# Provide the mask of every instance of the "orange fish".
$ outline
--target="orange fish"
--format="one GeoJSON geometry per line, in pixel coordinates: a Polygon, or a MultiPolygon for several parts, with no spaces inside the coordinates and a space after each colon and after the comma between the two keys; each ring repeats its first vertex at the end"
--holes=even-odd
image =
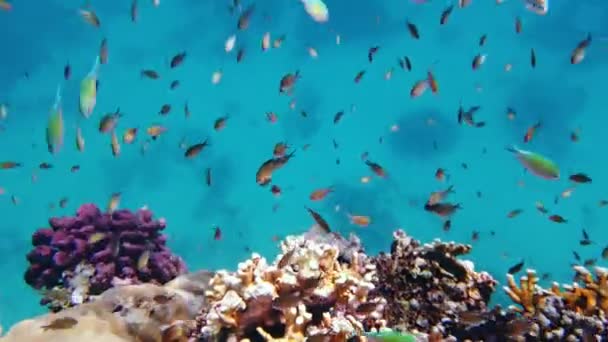
{"type": "Polygon", "coordinates": [[[201,143],[199,143],[189,146],[186,150],[184,154],[185,158],[191,159],[195,157],[201,153],[204,149],[210,145],[207,139],[201,143]]]}
{"type": "Polygon", "coordinates": [[[437,94],[439,91],[439,86],[434,75],[431,71],[428,71],[427,74],[427,80],[432,92],[432,93],[437,94]]]}
{"type": "Polygon", "coordinates": [[[415,98],[421,96],[428,88],[429,84],[427,79],[423,79],[425,80],[420,80],[415,83],[412,87],[410,91],[410,96],[411,98],[415,98]]]}
{"type": "Polygon", "coordinates": [[[523,140],[525,144],[531,141],[535,133],[541,126],[541,122],[539,122],[534,125],[528,128],[525,135],[523,140]]]}
{"type": "Polygon", "coordinates": [[[22,164],[17,162],[11,161],[6,161],[4,162],[0,162],[0,169],[10,169],[17,168],[22,166],[22,164]]]}
{"type": "Polygon", "coordinates": [[[153,140],[155,140],[161,135],[167,131],[167,128],[163,126],[158,125],[154,125],[149,127],[148,126],[147,133],[153,140]]]}
{"type": "Polygon", "coordinates": [[[135,140],[138,129],[136,128],[130,128],[126,130],[123,135],[123,143],[127,144],[131,144],[135,140]]]}
{"type": "Polygon", "coordinates": [[[282,142],[279,142],[275,144],[273,151],[273,156],[276,158],[281,157],[285,155],[287,150],[289,147],[286,143],[282,142]]]}
{"type": "Polygon", "coordinates": [[[120,155],[121,149],[117,135],[115,130],[113,130],[112,133],[111,138],[111,142],[112,153],[115,157],[119,155],[120,155]]]}
{"type": "Polygon", "coordinates": [[[554,222],[559,223],[567,223],[567,220],[561,216],[556,214],[549,216],[549,219],[554,222]]]}
{"type": "Polygon", "coordinates": [[[365,160],[365,163],[372,171],[373,172],[380,177],[384,177],[383,178],[387,176],[387,174],[383,167],[380,165],[376,163],[369,160],[365,160]]]}
{"type": "Polygon", "coordinates": [[[100,60],[100,64],[107,64],[108,62],[108,48],[107,39],[105,38],[103,38],[100,45],[100,51],[99,56],[100,60]]]}
{"type": "Polygon", "coordinates": [[[272,176],[275,171],[281,168],[295,155],[295,150],[289,154],[285,155],[281,157],[273,158],[266,161],[261,165],[256,173],[256,180],[257,184],[261,186],[265,186],[269,184],[272,180],[272,176]]]}
{"type": "Polygon", "coordinates": [[[333,187],[326,187],[328,188],[323,188],[315,190],[309,195],[310,200],[315,201],[319,201],[323,199],[330,193],[334,191],[333,187]]]}
{"type": "Polygon", "coordinates": [[[432,205],[436,204],[442,201],[450,194],[454,193],[453,186],[454,185],[450,185],[446,190],[433,192],[429,197],[427,204],[432,205]]]}
{"type": "Polygon", "coordinates": [[[225,128],[227,120],[229,119],[229,115],[226,115],[215,120],[214,125],[214,129],[217,131],[219,131],[225,128]]]}
{"type": "Polygon", "coordinates": [[[348,216],[350,223],[361,227],[367,227],[371,222],[371,218],[368,216],[358,215],[354,215],[348,214],[348,216]]]}
{"type": "Polygon", "coordinates": [[[435,173],[435,178],[439,181],[444,181],[446,178],[446,174],[444,169],[440,168],[438,168],[435,173]]]}
{"type": "Polygon", "coordinates": [[[279,93],[283,94],[287,94],[289,95],[291,94],[296,83],[300,78],[301,77],[299,71],[297,71],[293,74],[289,73],[283,76],[280,81],[279,89],[279,93]]]}

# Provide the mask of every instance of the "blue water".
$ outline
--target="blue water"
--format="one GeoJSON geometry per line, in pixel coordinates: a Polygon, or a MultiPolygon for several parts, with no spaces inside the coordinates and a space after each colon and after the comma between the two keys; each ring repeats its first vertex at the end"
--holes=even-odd
{"type": "MultiPolygon", "coordinates": [[[[602,0],[576,2],[553,0],[550,14],[541,17],[525,10],[521,1],[509,0],[498,7],[493,1],[474,0],[470,7],[454,10],[447,26],[439,26],[439,15],[448,2],[435,0],[419,6],[407,1],[327,0],[331,21],[320,25],[309,18],[297,0],[259,0],[249,30],[237,34],[237,49],[227,55],[223,42],[236,31],[236,19],[227,12],[228,1],[162,0],[159,8],[141,0],[137,25],[129,20],[129,1],[90,1],[103,24],[99,30],[85,23],[76,12],[82,1],[48,0],[21,0],[8,12],[0,12],[2,47],[0,58],[0,103],[10,104],[0,137],[1,159],[25,163],[22,169],[0,170],[0,185],[6,193],[0,196],[0,274],[0,323],[5,326],[42,311],[36,293],[22,281],[32,231],[47,224],[47,217],[73,214],[80,204],[93,201],[104,208],[112,192],[123,192],[121,207],[134,209],[147,205],[168,222],[169,245],[186,260],[190,268],[231,268],[248,256],[247,247],[272,258],[277,250],[273,237],[302,232],[314,223],[304,208],[305,204],[323,214],[335,231],[359,233],[371,254],[389,247],[392,229],[400,227],[424,242],[437,237],[470,243],[473,229],[481,232],[471,257],[479,269],[488,270],[502,282],[507,268],[524,258],[526,265],[551,274],[551,280],[570,282],[573,249],[584,258],[598,257],[607,239],[608,208],[598,208],[598,200],[608,198],[605,155],[608,99],[604,87],[608,74],[608,44],[600,39],[608,30],[608,5],[602,0]],[[527,174],[503,146],[521,143],[526,128],[541,120],[543,125],[531,142],[522,147],[547,155],[561,165],[562,179],[550,182],[527,174]],[[78,114],[79,81],[89,72],[103,37],[109,39],[109,64],[101,66],[97,108],[88,122],[78,114]],[[272,156],[273,145],[284,140],[297,149],[295,157],[275,174],[274,182],[284,190],[279,198],[255,183],[257,166],[272,156]],[[96,132],[100,116],[119,107],[124,114],[118,130],[139,126],[138,144],[122,146],[122,154],[116,158],[111,155],[109,136],[96,132]],[[66,144],[59,154],[51,156],[45,146],[46,121],[58,84],[62,84],[66,122],[66,144]],[[462,203],[463,209],[452,218],[452,231],[443,233],[440,219],[421,209],[430,192],[445,189],[451,183],[457,191],[450,201],[462,203]],[[457,125],[456,114],[460,101],[465,106],[482,105],[476,119],[488,122],[484,129],[457,125]],[[431,68],[440,85],[440,92],[410,99],[411,85],[426,75],[431,68]],[[294,93],[298,108],[290,110],[290,98],[277,92],[280,77],[296,70],[302,72],[294,93]],[[359,157],[365,151],[386,169],[390,177],[361,184],[360,177],[372,175],[359,157]],[[581,171],[593,177],[593,184],[577,186],[571,197],[553,203],[554,197],[571,186],[566,176],[581,171]],[[212,145],[194,160],[186,160],[178,144],[185,138],[190,144],[208,138],[212,145]],[[590,31],[595,39],[582,64],[569,65],[570,52],[590,31]],[[141,156],[146,127],[156,122],[170,129],[141,156]],[[260,41],[266,31],[287,37],[281,48],[261,52],[260,41]],[[534,209],[537,200],[569,222],[556,225],[534,209]],[[332,185],[337,190],[322,202],[308,201],[311,190],[332,185]],[[367,229],[349,225],[346,213],[369,215],[373,221],[367,229]],[[85,153],[75,150],[75,126],[81,126],[87,143],[85,153]],[[172,56],[182,51],[189,53],[183,65],[170,71],[168,64],[172,56]],[[418,26],[422,39],[413,41],[405,29],[406,18],[418,26]],[[479,71],[471,71],[471,60],[476,53],[489,55],[479,71]],[[408,55],[414,70],[404,72],[395,64],[398,57],[408,55]],[[581,227],[586,229],[597,244],[580,248],[581,227]],[[162,76],[157,81],[140,78],[141,69],[156,69],[162,76]],[[214,120],[230,113],[225,130],[213,131],[214,120]],[[440,183],[433,175],[438,167],[448,170],[449,182],[440,183]],[[224,77],[219,85],[210,84],[211,73],[222,68],[224,77]],[[72,80],[64,82],[62,69],[68,60],[72,66],[72,80]],[[367,60],[367,48],[381,46],[372,65],[367,60]],[[538,64],[535,70],[529,66],[529,48],[536,50],[538,64]],[[247,49],[243,62],[237,65],[234,52],[240,47],[247,49]],[[204,169],[213,170],[213,186],[204,185],[204,169]],[[525,210],[518,218],[506,219],[507,212],[518,207],[525,210]],[[271,110],[280,117],[276,125],[268,122],[264,114],[271,110]],[[514,34],[515,16],[522,17],[523,33],[514,34]],[[48,208],[63,197],[70,198],[66,208],[48,208]],[[174,106],[166,118],[157,114],[164,103],[174,106]],[[517,110],[517,118],[510,122],[506,117],[507,105],[517,110]],[[224,238],[215,242],[212,227],[221,226],[224,238]],[[357,71],[368,71],[358,85],[352,81],[357,71]],[[332,123],[335,112],[347,112],[337,126],[332,123]],[[182,108],[187,100],[193,115],[186,120],[182,108]],[[308,56],[307,47],[314,47],[320,55],[316,60],[308,56]],[[581,141],[573,143],[569,134],[578,128],[581,141]],[[54,169],[38,170],[40,162],[52,162],[54,169]],[[486,47],[476,45],[481,34],[487,34],[486,47]],[[393,79],[384,80],[384,72],[394,66],[393,79]],[[168,90],[172,79],[182,82],[177,90],[168,90]],[[70,173],[71,165],[80,164],[81,172],[70,173]],[[512,72],[504,72],[505,63],[513,64],[512,72]],[[399,132],[389,131],[396,123],[399,132]],[[335,151],[332,138],[340,145],[335,151]]],[[[505,301],[501,290],[496,291],[496,303],[505,301]]]]}

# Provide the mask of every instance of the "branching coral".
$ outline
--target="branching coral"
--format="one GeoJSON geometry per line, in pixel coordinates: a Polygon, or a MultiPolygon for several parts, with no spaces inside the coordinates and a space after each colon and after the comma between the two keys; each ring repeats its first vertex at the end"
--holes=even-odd
{"type": "Polygon", "coordinates": [[[251,259],[239,264],[237,272],[220,271],[210,282],[211,289],[206,292],[210,306],[209,311],[203,316],[204,326],[201,332],[203,336],[231,335],[238,338],[295,341],[304,341],[307,337],[322,335],[336,341],[343,341],[372,327],[383,327],[382,312],[386,300],[369,295],[375,288],[374,282],[376,278],[375,268],[365,254],[349,249],[349,262],[343,261],[344,251],[332,244],[325,243],[325,238],[304,235],[287,237],[281,244],[282,252],[270,266],[262,256],[254,254],[251,259]]]}
{"type": "Polygon", "coordinates": [[[543,306],[548,293],[536,284],[538,284],[538,278],[534,270],[528,269],[527,271],[527,275],[520,278],[520,286],[517,285],[512,274],[507,274],[507,278],[508,286],[502,287],[506,293],[512,301],[521,306],[521,308],[512,307],[513,309],[530,315],[534,314],[543,306]]]}
{"type": "Polygon", "coordinates": [[[390,326],[402,330],[410,331],[431,332],[434,328],[442,331],[441,322],[445,320],[455,320],[460,313],[475,310],[484,310],[491,294],[496,286],[496,281],[488,274],[475,272],[472,262],[458,260],[457,256],[468,253],[472,247],[451,242],[445,243],[437,240],[432,243],[423,245],[400,230],[395,232],[390,254],[380,254],[375,260],[379,277],[377,291],[381,296],[390,300],[387,306],[386,317],[390,326]]]}
{"type": "Polygon", "coordinates": [[[576,283],[564,286],[564,292],[556,282],[552,287],[552,292],[563,298],[568,308],[578,313],[590,316],[593,315],[602,315],[604,318],[608,313],[608,270],[600,267],[595,267],[595,278],[589,270],[581,266],[575,266],[574,269],[578,278],[582,283],[582,287],[576,283]]]}
{"type": "Polygon", "coordinates": [[[50,219],[51,228],[37,230],[32,237],[34,248],[27,256],[30,265],[25,274],[25,281],[33,288],[51,290],[55,294],[68,291],[70,303],[63,303],[55,297],[43,298],[43,304],[49,304],[53,310],[58,310],[68,305],[81,303],[87,300],[87,296],[100,294],[117,283],[137,283],[144,282],[161,284],[169,281],[185,271],[185,264],[166,247],[166,237],[160,233],[165,227],[165,220],[153,220],[151,211],[142,209],[134,213],[127,210],[120,210],[109,213],[102,213],[94,204],[87,204],[80,207],[75,217],[58,217],[50,219]]]}

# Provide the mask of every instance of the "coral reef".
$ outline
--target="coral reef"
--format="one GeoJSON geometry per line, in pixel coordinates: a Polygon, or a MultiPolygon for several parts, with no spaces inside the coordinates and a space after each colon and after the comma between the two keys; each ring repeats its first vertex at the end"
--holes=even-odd
{"type": "Polygon", "coordinates": [[[520,279],[520,286],[518,286],[512,274],[507,274],[508,286],[503,287],[504,290],[514,303],[518,304],[522,308],[516,307],[511,307],[511,309],[528,315],[533,315],[541,309],[544,305],[549,292],[543,289],[537,285],[539,280],[534,270],[529,269],[526,276],[522,276],[520,279]]]}
{"type": "Polygon", "coordinates": [[[194,324],[194,317],[205,304],[204,292],[209,281],[213,274],[205,271],[179,277],[163,286],[147,284],[121,286],[108,290],[88,303],[66,309],[59,313],[53,313],[23,321],[12,327],[4,337],[0,338],[1,342],[51,342],[55,341],[68,342],[86,341],[91,342],[130,342],[134,341],[157,342],[186,342],[194,324]]]}
{"type": "Polygon", "coordinates": [[[79,304],[86,301],[89,295],[97,295],[117,284],[153,283],[162,284],[167,282],[186,271],[185,265],[180,257],[173,255],[166,245],[166,237],[160,233],[165,227],[164,220],[154,220],[151,210],[143,209],[133,212],[126,210],[119,210],[109,213],[102,213],[94,204],[86,204],[81,206],[74,217],[55,217],[50,219],[50,228],[38,229],[32,236],[33,250],[26,256],[30,264],[24,276],[26,282],[35,289],[45,290],[46,294],[41,303],[50,306],[54,311],[73,304],[79,304]]]}
{"type": "Polygon", "coordinates": [[[377,267],[378,279],[377,293],[390,300],[386,307],[385,316],[391,328],[413,332],[443,332],[444,328],[442,322],[446,320],[457,320],[461,313],[486,310],[488,301],[497,283],[487,272],[475,272],[473,262],[457,260],[457,256],[469,253],[472,246],[453,243],[445,243],[438,240],[428,244],[422,244],[400,230],[395,232],[390,254],[381,253],[374,261],[377,267]]]}
{"type": "Polygon", "coordinates": [[[353,336],[360,336],[365,330],[382,328],[386,325],[381,315],[387,300],[371,294],[375,288],[376,276],[375,267],[369,258],[361,252],[357,240],[344,240],[335,235],[325,234],[314,229],[307,234],[287,237],[281,244],[281,253],[271,265],[262,257],[255,254],[248,260],[239,264],[236,272],[219,271],[211,281],[206,296],[210,306],[199,318],[202,339],[219,338],[223,340],[231,338],[254,340],[304,341],[312,336],[322,336],[329,341],[344,341],[353,336]]]}

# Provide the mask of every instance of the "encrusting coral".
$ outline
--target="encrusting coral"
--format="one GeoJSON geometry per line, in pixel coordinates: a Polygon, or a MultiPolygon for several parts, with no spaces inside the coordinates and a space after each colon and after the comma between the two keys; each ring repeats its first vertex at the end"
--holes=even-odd
{"type": "Polygon", "coordinates": [[[376,291],[383,297],[389,299],[386,309],[385,316],[391,328],[413,332],[443,332],[443,322],[447,320],[457,320],[460,314],[468,311],[485,310],[497,283],[487,272],[476,272],[472,262],[457,259],[458,256],[470,253],[471,246],[451,242],[447,243],[438,240],[428,244],[422,244],[400,230],[395,232],[390,254],[380,254],[375,260],[379,279],[376,291]]]}
{"type": "Polygon", "coordinates": [[[26,256],[30,264],[24,276],[26,282],[35,289],[47,290],[41,303],[56,311],[68,306],[85,302],[89,295],[97,295],[119,283],[135,284],[140,283],[164,284],[187,270],[181,258],[173,254],[166,246],[166,237],[160,233],[165,227],[164,220],[154,220],[151,211],[144,209],[133,212],[126,210],[103,213],[93,204],[85,204],[78,209],[75,217],[56,217],[49,219],[51,228],[38,229],[32,236],[33,250],[26,256]]]}
{"type": "MultiPolygon", "coordinates": [[[[220,336],[241,339],[289,341],[304,341],[311,336],[324,336],[331,341],[343,341],[353,336],[359,335],[371,328],[380,328],[385,326],[382,314],[386,301],[382,298],[369,295],[375,288],[376,274],[375,267],[364,253],[346,248],[341,250],[338,243],[326,243],[332,239],[321,232],[315,233],[313,229],[309,234],[287,237],[281,244],[282,252],[271,265],[262,257],[256,254],[239,265],[236,272],[219,271],[211,281],[206,297],[211,306],[201,317],[202,328],[201,337],[208,338],[220,336]]],[[[340,238],[333,236],[334,241],[340,238]]]]}

